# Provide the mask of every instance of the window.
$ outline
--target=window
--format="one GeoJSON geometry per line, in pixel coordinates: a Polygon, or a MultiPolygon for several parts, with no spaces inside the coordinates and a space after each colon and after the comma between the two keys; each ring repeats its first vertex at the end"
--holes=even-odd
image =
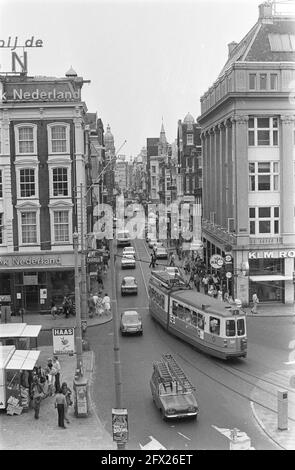
{"type": "Polygon", "coordinates": [[[18,127],[18,145],[19,153],[34,153],[34,131],[33,127],[22,126],[24,127],[18,127]]]}
{"type": "Polygon", "coordinates": [[[54,238],[55,242],[68,242],[69,240],[69,212],[67,211],[54,211],[54,238]]]}
{"type": "Polygon", "coordinates": [[[256,118],[258,117],[250,117],[248,123],[248,146],[278,146],[278,118],[274,117],[270,118],[266,117],[256,118]]]}
{"type": "Polygon", "coordinates": [[[67,150],[67,144],[66,127],[62,125],[51,126],[51,135],[52,153],[65,153],[67,150]]]}
{"type": "Polygon", "coordinates": [[[21,224],[22,242],[23,244],[32,243],[37,243],[37,227],[36,212],[22,212],[21,215],[21,224]]]}
{"type": "Polygon", "coordinates": [[[0,198],[4,197],[3,196],[3,189],[2,174],[2,170],[0,170],[0,198]]]}
{"type": "Polygon", "coordinates": [[[259,83],[260,87],[259,85],[260,90],[266,90],[267,88],[267,74],[265,73],[259,75],[259,83]]]}
{"type": "Polygon", "coordinates": [[[193,145],[193,134],[187,134],[187,145],[193,145]]]}
{"type": "Polygon", "coordinates": [[[152,186],[155,186],[156,184],[156,177],[154,176],[152,176],[152,186]]]}
{"type": "Polygon", "coordinates": [[[237,332],[238,336],[246,335],[245,334],[245,323],[243,318],[239,319],[237,319],[237,332]]]}
{"type": "Polygon", "coordinates": [[[3,242],[3,227],[4,229],[3,224],[3,213],[0,213],[0,244],[4,243],[3,242]]]}
{"type": "Polygon", "coordinates": [[[210,333],[218,335],[220,334],[220,319],[215,317],[210,316],[209,327],[210,333]]]}
{"type": "Polygon", "coordinates": [[[264,235],[265,234],[269,234],[274,235],[279,233],[279,207],[251,207],[249,209],[250,231],[250,235],[260,234],[264,235]]]}
{"type": "Polygon", "coordinates": [[[276,74],[270,74],[270,89],[273,90],[277,90],[278,88],[278,75],[276,74]]]}
{"type": "Polygon", "coordinates": [[[256,74],[251,74],[250,72],[249,77],[249,89],[252,90],[256,90],[256,74]]]}
{"type": "Polygon", "coordinates": [[[279,191],[279,162],[249,162],[249,191],[279,191]]]}
{"type": "Polygon", "coordinates": [[[53,196],[68,196],[68,173],[67,168],[54,168],[53,171],[53,196]]]}
{"type": "Polygon", "coordinates": [[[152,173],[156,173],[156,166],[154,165],[151,166],[152,172],[152,173]]]}
{"type": "Polygon", "coordinates": [[[35,170],[30,168],[20,169],[20,197],[23,197],[22,198],[35,196],[35,170]]]}
{"type": "Polygon", "coordinates": [[[271,51],[272,51],[279,52],[277,51],[290,52],[295,51],[295,35],[289,34],[269,34],[268,36],[270,44],[271,51]]]}
{"type": "Polygon", "coordinates": [[[229,319],[231,320],[226,320],[226,336],[235,336],[236,332],[235,324],[235,320],[233,319],[229,319]]]}

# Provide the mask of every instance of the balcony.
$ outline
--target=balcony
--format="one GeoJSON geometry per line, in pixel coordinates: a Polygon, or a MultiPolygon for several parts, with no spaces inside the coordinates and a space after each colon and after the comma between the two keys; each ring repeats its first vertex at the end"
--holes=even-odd
{"type": "Polygon", "coordinates": [[[203,219],[202,222],[202,230],[208,231],[211,235],[215,236],[227,243],[231,244],[232,245],[236,245],[236,235],[232,233],[228,233],[224,228],[214,224],[211,222],[207,220],[203,219]]]}

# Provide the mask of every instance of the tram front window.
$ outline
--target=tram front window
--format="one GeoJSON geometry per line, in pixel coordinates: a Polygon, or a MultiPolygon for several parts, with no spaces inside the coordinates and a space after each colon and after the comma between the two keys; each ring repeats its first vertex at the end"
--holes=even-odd
{"type": "Polygon", "coordinates": [[[231,320],[226,320],[226,336],[230,337],[231,336],[235,336],[236,332],[235,324],[235,320],[233,319],[229,319],[231,320]]]}
{"type": "Polygon", "coordinates": [[[246,335],[245,334],[245,323],[243,318],[237,320],[237,332],[238,336],[246,335]]]}

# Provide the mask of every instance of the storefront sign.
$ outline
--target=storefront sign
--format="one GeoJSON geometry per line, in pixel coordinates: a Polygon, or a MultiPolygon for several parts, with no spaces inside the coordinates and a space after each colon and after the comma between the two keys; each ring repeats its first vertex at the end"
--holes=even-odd
{"type": "Polygon", "coordinates": [[[113,440],[117,442],[127,442],[128,440],[128,416],[127,409],[112,409],[112,422],[113,440]]]}
{"type": "Polygon", "coordinates": [[[45,256],[39,255],[37,256],[12,256],[0,257],[0,267],[28,267],[37,266],[35,267],[62,265],[62,260],[61,256],[45,256]]]}
{"type": "Polygon", "coordinates": [[[249,252],[249,259],[262,259],[281,258],[295,258],[295,250],[288,250],[290,251],[283,250],[281,251],[277,250],[275,251],[265,251],[253,252],[249,252]]]}
{"type": "Polygon", "coordinates": [[[219,269],[223,266],[224,262],[223,258],[222,256],[218,254],[215,254],[210,257],[210,265],[215,269],[219,269]]]}
{"type": "Polygon", "coordinates": [[[11,302],[11,295],[0,295],[0,303],[3,302],[11,302]]]}
{"type": "Polygon", "coordinates": [[[24,275],[23,280],[24,285],[30,286],[31,285],[38,285],[38,275],[24,275]]]}
{"type": "Polygon", "coordinates": [[[62,354],[73,354],[75,351],[75,347],[74,328],[54,328],[52,329],[53,339],[53,354],[59,355],[62,354]]]}

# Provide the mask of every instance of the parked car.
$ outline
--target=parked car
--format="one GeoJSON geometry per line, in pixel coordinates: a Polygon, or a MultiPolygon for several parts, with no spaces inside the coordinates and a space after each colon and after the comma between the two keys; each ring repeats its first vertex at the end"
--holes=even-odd
{"type": "Polygon", "coordinates": [[[122,336],[129,333],[130,334],[137,334],[142,335],[143,333],[142,317],[141,316],[137,311],[131,310],[127,310],[129,311],[125,311],[121,314],[120,329],[122,336]]]}
{"type": "Polygon", "coordinates": [[[197,419],[199,408],[195,393],[195,388],[188,379],[183,371],[170,354],[164,354],[161,361],[154,362],[153,367],[153,373],[150,382],[151,391],[154,403],[160,411],[164,420],[176,418],[192,418],[197,419]]]}
{"type": "Polygon", "coordinates": [[[130,246],[126,247],[123,250],[123,256],[127,255],[131,255],[135,257],[135,251],[134,247],[130,246]]]}
{"type": "Polygon", "coordinates": [[[161,247],[157,247],[155,250],[156,258],[159,259],[168,259],[168,253],[166,249],[167,248],[161,247]]]}
{"type": "Polygon", "coordinates": [[[152,238],[149,238],[148,244],[149,248],[153,248],[155,243],[157,243],[157,240],[152,238]]]}
{"type": "Polygon", "coordinates": [[[138,290],[137,283],[135,278],[130,276],[126,276],[128,277],[124,277],[121,283],[121,294],[122,296],[126,294],[136,294],[137,296],[138,290]]]}
{"type": "Polygon", "coordinates": [[[128,255],[123,255],[122,259],[121,260],[121,267],[122,269],[131,268],[135,268],[136,266],[136,262],[134,256],[130,254],[126,254],[128,255]]]}

